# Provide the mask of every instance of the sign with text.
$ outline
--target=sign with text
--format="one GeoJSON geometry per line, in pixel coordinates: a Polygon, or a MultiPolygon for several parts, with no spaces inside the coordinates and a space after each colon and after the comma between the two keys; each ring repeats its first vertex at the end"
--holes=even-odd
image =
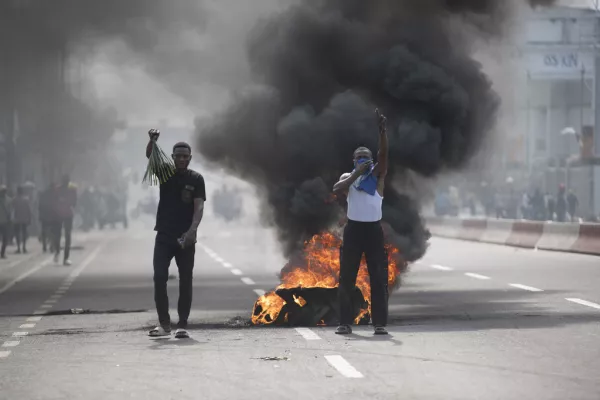
{"type": "Polygon", "coordinates": [[[552,75],[561,76],[567,78],[576,78],[580,77],[583,69],[587,76],[592,75],[594,68],[594,59],[591,53],[586,53],[574,51],[547,51],[549,52],[532,53],[528,54],[527,58],[528,70],[532,75],[552,75]]]}

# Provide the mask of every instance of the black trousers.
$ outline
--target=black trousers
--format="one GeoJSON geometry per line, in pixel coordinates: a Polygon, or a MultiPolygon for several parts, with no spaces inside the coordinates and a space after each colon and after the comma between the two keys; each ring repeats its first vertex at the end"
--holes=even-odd
{"type": "Polygon", "coordinates": [[[46,253],[49,243],[51,250],[53,247],[54,240],[53,236],[54,236],[53,232],[54,227],[52,222],[46,221],[41,221],[41,230],[40,237],[42,244],[44,253],[45,251],[46,253]]]}
{"type": "Polygon", "coordinates": [[[8,244],[9,238],[9,225],[10,224],[6,223],[4,224],[0,224],[1,248],[0,252],[0,256],[3,257],[5,256],[6,248],[8,244]]]}
{"type": "Polygon", "coordinates": [[[352,300],[352,294],[355,288],[362,255],[365,254],[370,279],[372,320],[373,325],[382,326],[387,325],[388,309],[388,266],[387,255],[384,245],[383,231],[379,222],[358,222],[349,220],[344,230],[342,247],[340,251],[340,282],[338,291],[340,310],[340,325],[352,325],[354,320],[357,309],[352,300]]]}
{"type": "Polygon", "coordinates": [[[25,224],[18,223],[14,224],[14,234],[16,238],[17,246],[17,247],[20,251],[21,247],[25,252],[26,248],[26,243],[28,236],[28,230],[27,232],[28,225],[26,224],[25,224]]]}
{"type": "Polygon", "coordinates": [[[156,234],[153,263],[154,267],[154,294],[158,317],[160,325],[164,327],[170,326],[169,303],[167,290],[168,272],[171,260],[175,258],[179,273],[179,299],[178,304],[179,328],[186,328],[189,315],[191,310],[193,286],[192,286],[195,251],[195,246],[193,246],[182,249],[178,242],[178,238],[160,232],[156,234]]]}
{"type": "Polygon", "coordinates": [[[68,260],[69,258],[71,246],[71,235],[72,231],[73,219],[71,218],[65,218],[54,223],[53,235],[54,237],[53,243],[55,254],[58,256],[60,253],[61,246],[60,245],[63,227],[65,234],[64,260],[68,260]]]}

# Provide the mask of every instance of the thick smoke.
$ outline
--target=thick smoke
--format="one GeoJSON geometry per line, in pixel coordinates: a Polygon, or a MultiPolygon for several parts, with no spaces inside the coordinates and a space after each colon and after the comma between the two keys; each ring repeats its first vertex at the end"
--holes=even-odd
{"type": "Polygon", "coordinates": [[[306,0],[261,22],[251,34],[247,47],[251,68],[258,86],[239,94],[235,102],[213,119],[198,121],[199,148],[206,158],[255,183],[262,189],[288,254],[298,249],[304,239],[331,227],[340,217],[338,204],[331,199],[331,187],[341,174],[352,169],[352,153],[356,147],[366,145],[375,153],[377,149],[377,128],[374,110],[377,106],[388,116],[391,164],[385,193],[384,218],[396,234],[387,236],[396,243],[409,261],[419,259],[425,252],[425,230],[419,214],[418,200],[396,190],[391,183],[410,170],[422,179],[433,178],[442,172],[465,168],[493,128],[499,101],[480,65],[472,57],[471,42],[465,32],[477,32],[484,37],[500,33],[513,3],[496,1],[438,0],[419,1],[306,0]]]}

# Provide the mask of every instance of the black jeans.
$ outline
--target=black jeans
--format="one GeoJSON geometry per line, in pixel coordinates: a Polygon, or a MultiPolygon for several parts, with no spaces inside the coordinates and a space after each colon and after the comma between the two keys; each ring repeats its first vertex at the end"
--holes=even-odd
{"type": "Polygon", "coordinates": [[[192,284],[195,253],[195,246],[182,249],[178,242],[177,238],[160,232],[156,234],[153,263],[154,267],[154,292],[156,307],[160,325],[164,327],[169,327],[171,322],[169,312],[169,301],[167,292],[168,272],[171,261],[174,257],[179,271],[179,299],[178,304],[179,328],[186,328],[189,315],[191,310],[193,286],[192,284]]]}
{"type": "Polygon", "coordinates": [[[44,253],[46,252],[49,244],[52,251],[54,241],[53,234],[52,230],[54,229],[53,223],[48,221],[40,221],[41,227],[40,237],[42,244],[44,253]]]}
{"type": "Polygon", "coordinates": [[[9,225],[10,224],[6,223],[4,224],[0,224],[1,247],[0,254],[1,257],[5,257],[6,248],[8,244],[9,238],[9,225]]]}
{"type": "Polygon", "coordinates": [[[23,249],[23,251],[26,251],[26,242],[28,237],[28,233],[27,231],[28,225],[26,224],[17,223],[15,224],[14,225],[14,234],[16,238],[17,246],[18,250],[23,249]]]}
{"type": "Polygon", "coordinates": [[[377,326],[383,326],[387,325],[388,309],[388,268],[387,255],[384,244],[383,231],[379,222],[358,222],[349,220],[344,230],[342,247],[340,253],[340,281],[338,294],[340,309],[340,325],[352,325],[355,317],[356,308],[352,300],[352,294],[354,290],[362,256],[365,254],[369,276],[370,275],[372,323],[377,326]]]}
{"type": "Polygon", "coordinates": [[[72,218],[66,218],[61,220],[54,223],[54,230],[53,234],[54,238],[53,244],[55,253],[58,256],[60,253],[61,246],[60,245],[63,227],[64,227],[65,235],[64,258],[65,261],[69,259],[71,244],[71,236],[73,220],[72,218]]]}

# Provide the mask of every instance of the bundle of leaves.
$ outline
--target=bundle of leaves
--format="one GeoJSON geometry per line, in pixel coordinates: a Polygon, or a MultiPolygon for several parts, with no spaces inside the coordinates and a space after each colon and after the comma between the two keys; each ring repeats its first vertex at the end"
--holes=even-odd
{"type": "Polygon", "coordinates": [[[143,179],[143,183],[147,183],[151,186],[157,186],[166,182],[169,178],[173,176],[175,172],[175,166],[172,160],[158,145],[156,141],[152,141],[152,151],[148,161],[148,165],[143,179]]]}

